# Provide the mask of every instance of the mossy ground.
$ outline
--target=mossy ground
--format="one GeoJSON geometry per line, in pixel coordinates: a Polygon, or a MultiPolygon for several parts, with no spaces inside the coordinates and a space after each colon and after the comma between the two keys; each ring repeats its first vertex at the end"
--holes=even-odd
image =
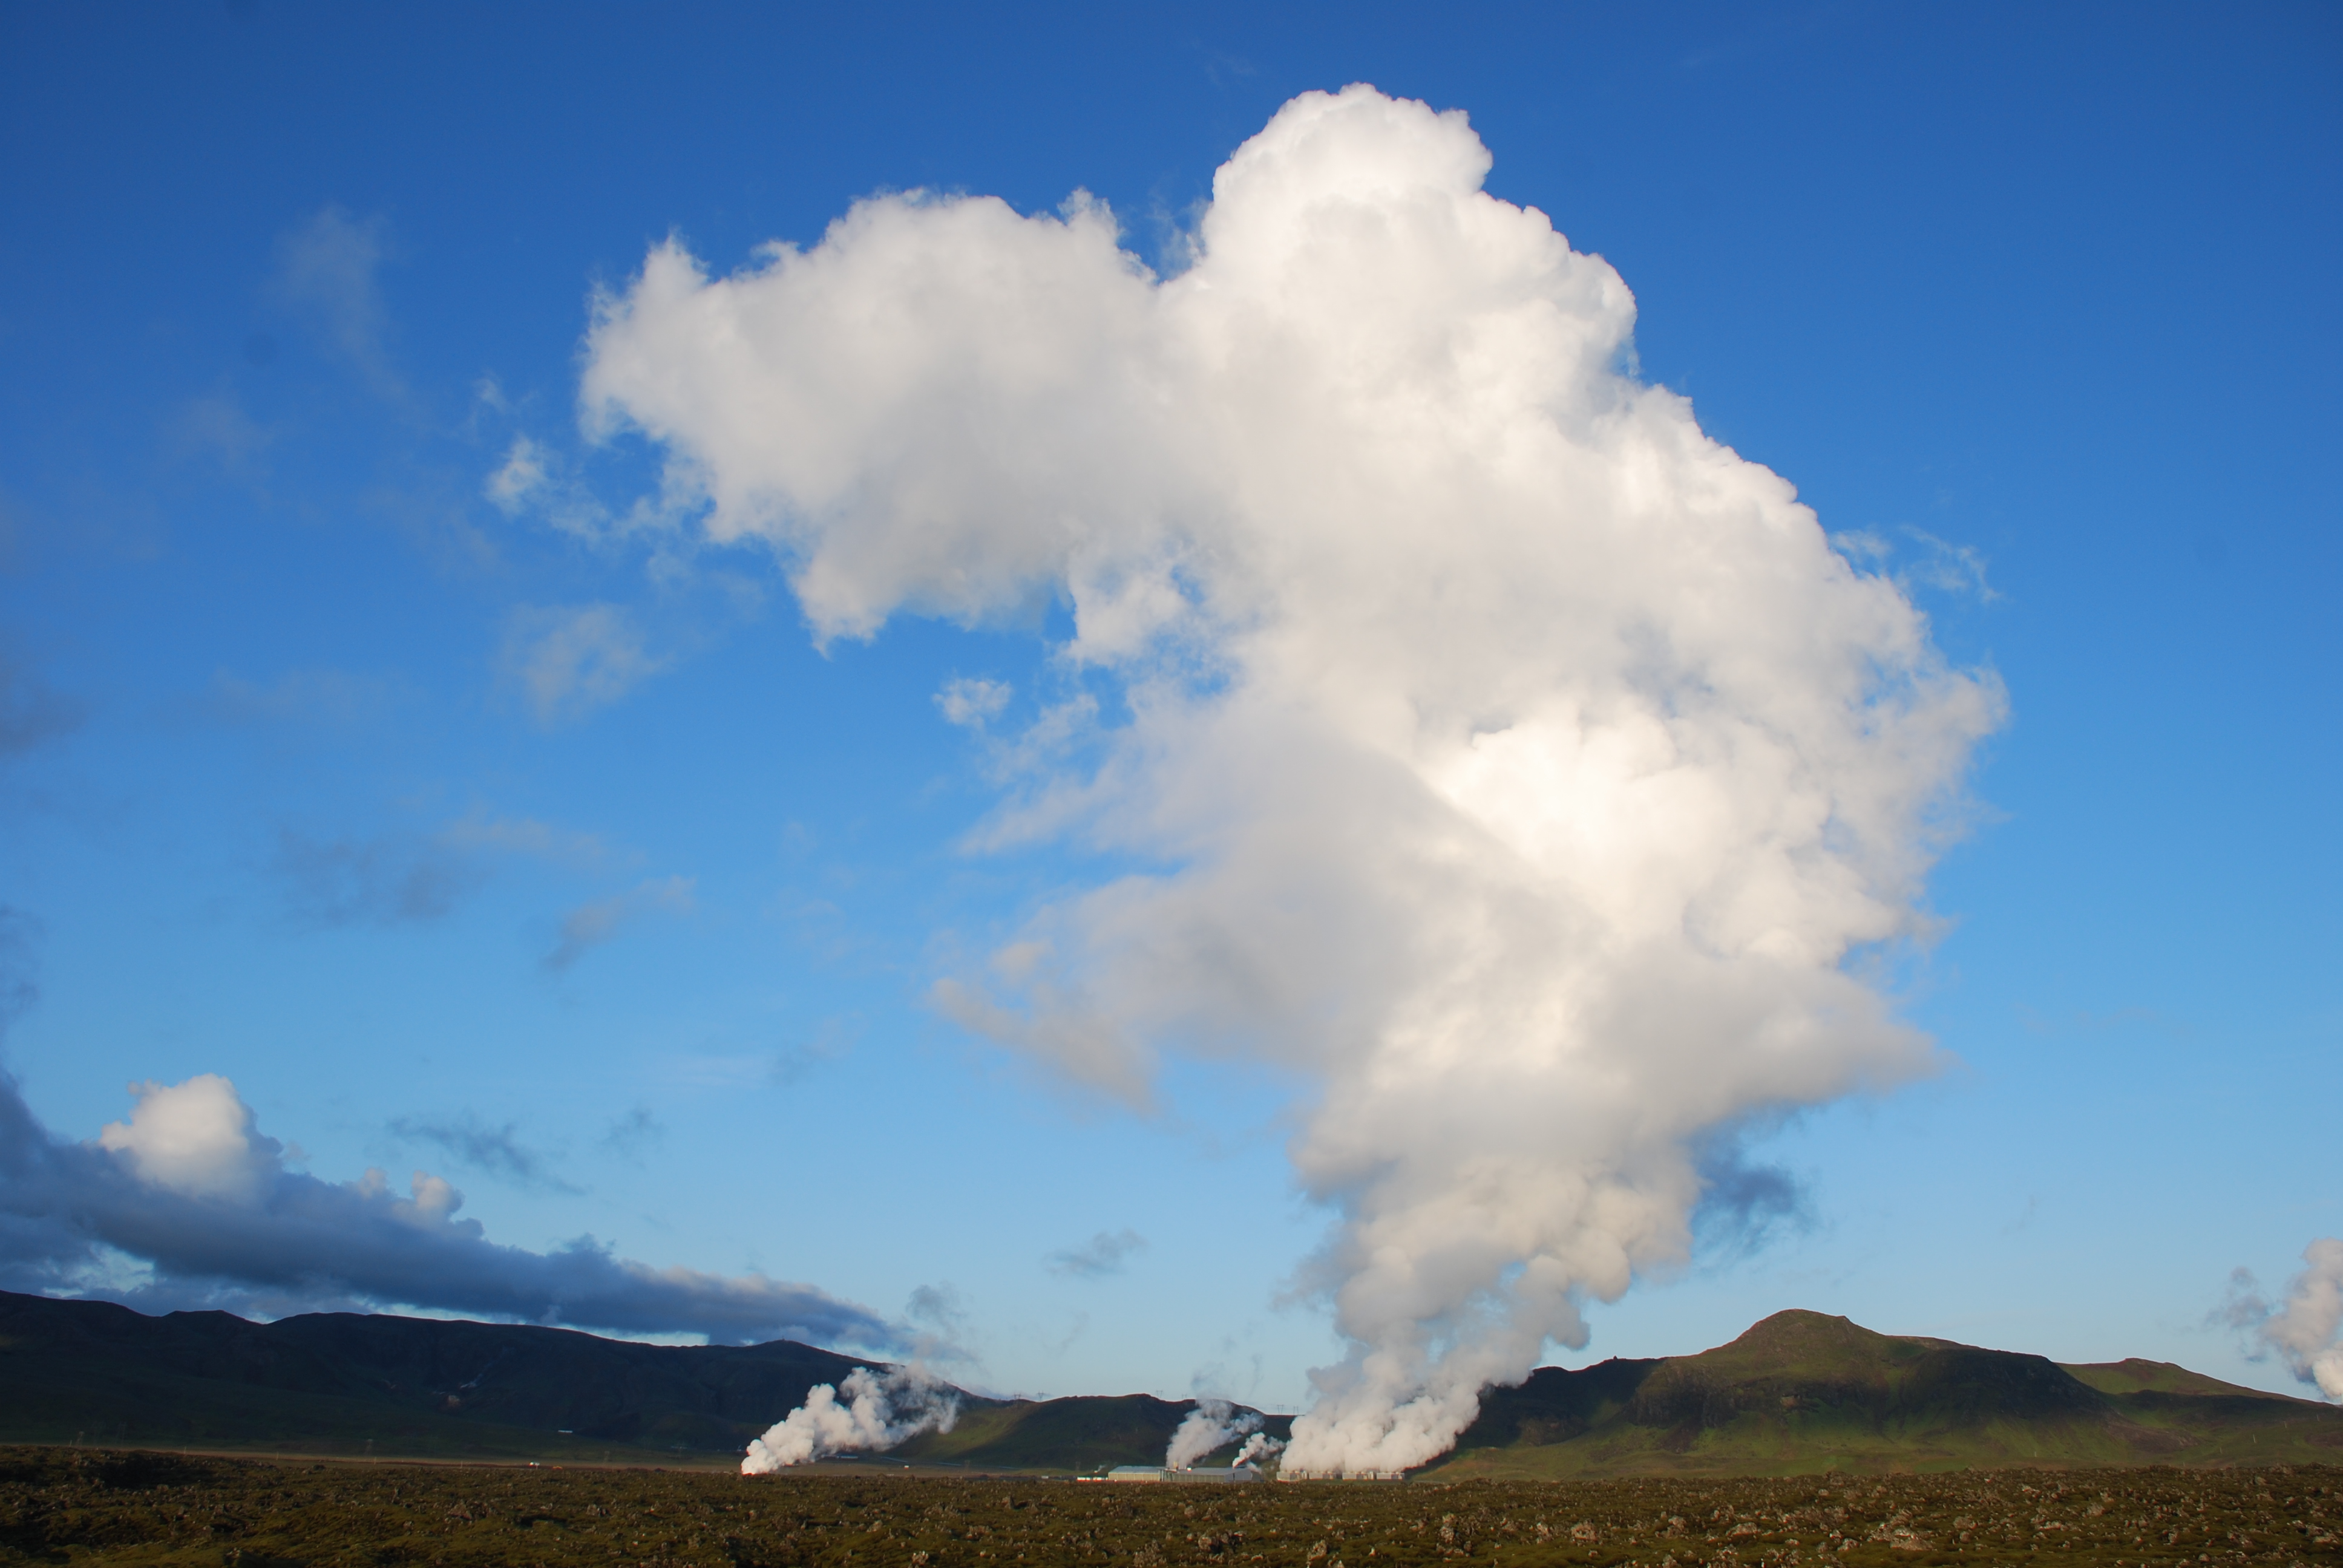
{"type": "Polygon", "coordinates": [[[1065,1481],[799,1474],[750,1479],[703,1472],[287,1462],[52,1448],[0,1450],[0,1563],[182,1564],[903,1564],[910,1568],[1003,1568],[1011,1563],[1287,1563],[1304,1568],[1467,1562],[1674,1568],[1875,1568],[1919,1563],[2137,1564],[2333,1563],[2343,1560],[2343,1470],[2332,1468],[2029,1472],[1786,1480],[1638,1479],[1593,1483],[1312,1483],[1224,1487],[1084,1484],[1065,1481]]]}

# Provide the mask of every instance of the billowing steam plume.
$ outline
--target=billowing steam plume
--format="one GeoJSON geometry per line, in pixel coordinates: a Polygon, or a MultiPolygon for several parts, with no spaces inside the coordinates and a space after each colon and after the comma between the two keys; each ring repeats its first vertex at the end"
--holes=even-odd
{"type": "Polygon", "coordinates": [[[1240,1466],[1262,1464],[1275,1457],[1287,1446],[1285,1441],[1257,1432],[1250,1436],[1232,1461],[1232,1464],[1240,1466]]]}
{"type": "Polygon", "coordinates": [[[2234,1315],[2252,1322],[2254,1338],[2265,1348],[2278,1352],[2298,1380],[2316,1384],[2328,1400],[2343,1402],[2343,1343],[2338,1343],[2338,1331],[2343,1331],[2343,1239],[2323,1238],[2312,1241],[2304,1252],[2306,1269],[2291,1283],[2286,1302],[2275,1310],[2254,1297],[2231,1309],[2234,1315]]]}
{"type": "Polygon", "coordinates": [[[990,966],[937,986],[948,1014],[1136,1106],[1151,1103],[1157,1051],[1265,1058],[1318,1085],[1291,1151],[1300,1181],[1339,1221],[1301,1282],[1327,1299],[1351,1347],[1293,1430],[1288,1473],[1387,1473],[1433,1458],[1476,1413],[1483,1386],[1523,1378],[1549,1342],[1585,1342],[1580,1306],[1684,1257],[1702,1183],[1696,1154],[1748,1118],[1926,1071],[1931,1048],[1849,969],[1849,955],[1913,935],[1923,872],[1954,829],[1972,745],[1999,720],[1996,683],[1946,668],[1898,587],[1849,564],[1785,480],[1704,437],[1685,400],[1632,374],[1633,297],[1611,266],[1481,186],[1492,161],[1463,117],[1356,87],[1292,101],[1220,170],[1185,272],[1160,280],[1119,247],[1113,217],[1087,196],[1029,218],[994,199],[893,196],[860,203],[810,251],[774,245],[747,271],[713,280],[673,241],[596,315],[581,395],[591,430],[636,427],[667,447],[667,498],[699,498],[709,538],[765,541],[782,555],[817,638],[870,636],[897,610],[1025,624],[1052,598],[1073,617],[1057,663],[1063,701],[989,721],[1002,764],[1027,769],[985,842],[1071,839],[1144,867],[1046,910],[990,966]]]}
{"type": "Polygon", "coordinates": [[[1167,1448],[1164,1464],[1168,1469],[1192,1469],[1197,1462],[1237,1437],[1258,1432],[1263,1419],[1257,1412],[1238,1412],[1228,1401],[1209,1398],[1200,1400],[1196,1408],[1189,1412],[1174,1433],[1167,1448]]]}
{"type": "Polygon", "coordinates": [[[750,1442],[741,1466],[742,1474],[760,1474],[845,1452],[886,1450],[926,1431],[950,1432],[960,1410],[958,1393],[917,1365],[905,1365],[880,1373],[858,1367],[837,1386],[819,1383],[809,1391],[806,1402],[750,1442]]]}

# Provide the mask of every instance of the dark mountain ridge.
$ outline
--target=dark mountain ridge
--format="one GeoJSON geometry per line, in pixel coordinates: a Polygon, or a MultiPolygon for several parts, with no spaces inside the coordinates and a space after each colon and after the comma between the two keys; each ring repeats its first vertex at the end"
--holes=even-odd
{"type": "Polygon", "coordinates": [[[263,1325],[215,1311],[148,1317],[116,1304],[0,1292],[0,1439],[153,1443],[323,1445],[374,1440],[389,1451],[458,1453],[536,1451],[548,1438],[575,1440],[556,1447],[581,1452],[608,1446],[736,1452],[820,1382],[835,1382],[866,1362],[788,1341],[742,1347],[659,1347],[551,1328],[349,1313],[306,1314],[263,1325]]]}
{"type": "MultiPolygon", "coordinates": [[[[801,1402],[811,1387],[877,1363],[786,1341],[743,1347],[659,1347],[549,1328],[337,1312],[256,1324],[220,1312],[148,1317],[114,1304],[0,1293],[0,1441],[453,1457],[720,1462],[801,1402]]],[[[1732,1342],[1695,1355],[1537,1370],[1519,1387],[1486,1390],[1482,1412],[1434,1473],[1574,1479],[1634,1473],[1762,1474],[2027,1464],[2343,1462],[2343,1409],[2234,1386],[2167,1364],[2136,1361],[2074,1366],[1926,1337],[1879,1335],[1840,1318],[1790,1311],[1768,1318],[1732,1342]]],[[[965,1393],[954,1431],[913,1438],[890,1461],[990,1469],[1062,1470],[1156,1462],[1194,1402],[1134,1395],[1001,1401],[965,1393]]],[[[1267,1416],[1266,1430],[1285,1436],[1292,1418],[1267,1416]]]]}
{"type": "MultiPolygon", "coordinates": [[[[308,1314],[261,1324],[214,1311],[150,1317],[110,1302],[60,1300],[0,1292],[0,1442],[193,1446],[346,1453],[631,1460],[735,1457],[821,1382],[835,1385],[856,1368],[887,1366],[784,1340],[744,1347],[661,1347],[544,1327],[345,1313],[308,1314]]],[[[1068,1468],[1157,1461],[1193,1403],[1141,1395],[1000,1401],[964,1392],[953,1432],[920,1435],[893,1451],[895,1459],[986,1468],[1068,1468]]]]}

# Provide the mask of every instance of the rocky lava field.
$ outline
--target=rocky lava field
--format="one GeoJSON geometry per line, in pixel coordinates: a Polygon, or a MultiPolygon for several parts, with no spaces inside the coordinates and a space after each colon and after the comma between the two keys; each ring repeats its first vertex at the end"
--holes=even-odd
{"type": "Polygon", "coordinates": [[[1313,1483],[1214,1486],[807,1473],[751,1479],[702,1472],[262,1462],[48,1447],[0,1449],[0,1563],[228,1564],[900,1564],[919,1568],[1029,1563],[1279,1563],[1317,1568],[1475,1561],[1694,1568],[1976,1563],[2198,1564],[2343,1563],[2343,1468],[1962,1472],[1946,1474],[1567,1483],[1313,1483]]]}

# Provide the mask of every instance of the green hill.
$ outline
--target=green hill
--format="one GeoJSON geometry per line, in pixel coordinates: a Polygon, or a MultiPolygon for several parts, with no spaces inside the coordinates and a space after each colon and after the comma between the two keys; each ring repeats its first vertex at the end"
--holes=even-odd
{"type": "Polygon", "coordinates": [[[2095,1465],[2343,1462],[2343,1409],[2226,1384],[2171,1365],[2137,1361],[2066,1368],[2038,1356],[1980,1349],[1936,1339],[1880,1335],[1840,1318],[1794,1310],[1767,1318],[1729,1344],[1696,1355],[1650,1361],[1610,1361],[1579,1371],[1543,1368],[1518,1388],[1489,1391],[1480,1418],[1435,1469],[1443,1477],[1564,1478],[1656,1473],[1759,1475],[1846,1471],[1926,1471],[2012,1464],[2095,1465]]]}

